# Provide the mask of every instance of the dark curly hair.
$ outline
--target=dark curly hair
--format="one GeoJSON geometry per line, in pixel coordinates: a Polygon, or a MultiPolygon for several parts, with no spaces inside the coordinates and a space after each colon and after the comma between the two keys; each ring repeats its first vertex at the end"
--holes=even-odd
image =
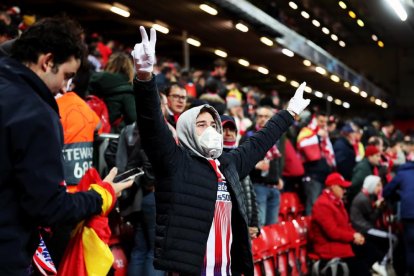
{"type": "Polygon", "coordinates": [[[55,17],[51,18],[45,18],[37,22],[25,31],[20,38],[16,40],[11,49],[11,56],[21,62],[25,62],[36,63],[40,54],[52,53],[55,66],[57,66],[68,61],[70,57],[74,57],[77,59],[83,60],[85,54],[86,48],[81,38],[83,31],[78,23],[66,17],[55,17]]]}

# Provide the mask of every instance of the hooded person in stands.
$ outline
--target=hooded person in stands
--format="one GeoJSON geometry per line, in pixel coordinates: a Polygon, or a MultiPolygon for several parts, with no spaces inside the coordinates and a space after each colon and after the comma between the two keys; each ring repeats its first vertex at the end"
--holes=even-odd
{"type": "Polygon", "coordinates": [[[151,29],[150,41],[144,28],[140,27],[142,43],[136,44],[132,53],[137,74],[134,80],[134,89],[137,107],[138,125],[141,131],[142,145],[152,164],[157,181],[155,189],[156,205],[156,230],[154,263],[156,268],[173,273],[197,275],[253,275],[253,263],[244,198],[239,179],[244,178],[294,121],[294,117],[301,113],[311,101],[303,99],[304,83],[299,87],[286,110],[280,111],[270,119],[266,126],[251,137],[242,146],[223,154],[222,128],[220,118],[216,110],[207,104],[189,109],[181,115],[177,123],[178,146],[174,140],[161,114],[159,99],[153,73],[156,37],[155,30],[151,29]]]}

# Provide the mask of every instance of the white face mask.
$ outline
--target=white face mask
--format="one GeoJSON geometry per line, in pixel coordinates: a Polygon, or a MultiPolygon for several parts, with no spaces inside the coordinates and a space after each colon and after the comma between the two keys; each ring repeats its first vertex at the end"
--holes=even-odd
{"type": "Polygon", "coordinates": [[[200,136],[197,136],[199,145],[200,145],[206,157],[211,158],[217,158],[221,155],[223,146],[223,139],[222,134],[218,133],[216,129],[210,126],[208,126],[200,136]]]}

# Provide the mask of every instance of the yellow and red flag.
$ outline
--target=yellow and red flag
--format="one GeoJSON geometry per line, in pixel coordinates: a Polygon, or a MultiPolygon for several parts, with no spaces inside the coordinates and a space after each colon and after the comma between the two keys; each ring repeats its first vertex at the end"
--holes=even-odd
{"type": "Polygon", "coordinates": [[[110,184],[102,181],[97,171],[93,168],[90,168],[78,184],[78,191],[85,191],[92,189],[101,195],[103,200],[102,213],[87,219],[79,223],[72,233],[72,237],[66,250],[62,261],[58,270],[58,275],[71,275],[84,276],[107,275],[113,263],[114,259],[108,244],[111,234],[107,216],[115,204],[116,198],[114,191],[110,184]]]}

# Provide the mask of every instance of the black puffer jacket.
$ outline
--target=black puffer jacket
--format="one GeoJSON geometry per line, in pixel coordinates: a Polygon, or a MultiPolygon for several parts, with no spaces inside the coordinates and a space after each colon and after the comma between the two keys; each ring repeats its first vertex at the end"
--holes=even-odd
{"type": "MultiPolygon", "coordinates": [[[[256,200],[256,196],[250,176],[249,175],[244,178],[240,180],[241,185],[245,199],[246,213],[248,221],[248,226],[251,227],[259,227],[258,220],[258,209],[256,200]]],[[[225,152],[228,152],[232,149],[224,149],[225,152]]]]}
{"type": "Polygon", "coordinates": [[[240,180],[245,198],[246,202],[246,207],[248,222],[248,226],[251,227],[259,227],[258,218],[258,209],[256,200],[256,196],[250,176],[246,176],[246,177],[241,180],[240,180]]]}
{"type": "MultiPolygon", "coordinates": [[[[160,103],[154,79],[147,82],[134,81],[134,87],[136,99],[138,124],[141,135],[142,145],[153,165],[154,172],[157,179],[156,188],[156,225],[155,257],[154,264],[157,269],[193,275],[200,275],[203,264],[208,236],[213,219],[217,194],[217,179],[216,174],[208,160],[181,146],[177,146],[165,122],[160,109],[160,103]]],[[[281,111],[270,120],[266,127],[254,135],[240,147],[220,156],[220,170],[226,178],[232,201],[232,229],[233,239],[231,251],[231,270],[233,275],[253,275],[253,265],[244,198],[239,179],[244,178],[275,142],[293,122],[292,116],[286,111],[281,111]]]]}

